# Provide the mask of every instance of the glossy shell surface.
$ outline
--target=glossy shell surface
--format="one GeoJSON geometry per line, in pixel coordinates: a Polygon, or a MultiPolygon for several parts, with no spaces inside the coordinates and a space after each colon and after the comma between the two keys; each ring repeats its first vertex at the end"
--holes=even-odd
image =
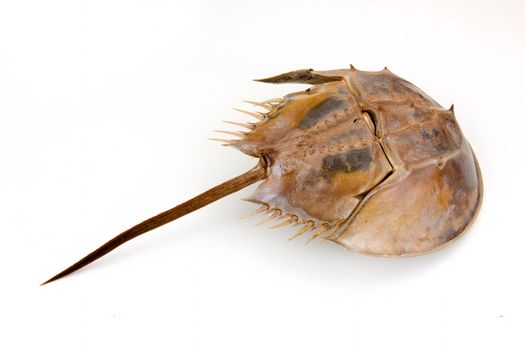
{"type": "Polygon", "coordinates": [[[268,164],[267,177],[248,200],[262,205],[272,216],[282,218],[288,223],[305,225],[298,234],[312,231],[314,237],[320,236],[359,253],[377,256],[406,256],[422,254],[436,250],[461,235],[478,212],[482,195],[482,179],[477,161],[456,120],[453,108],[444,108],[414,85],[385,69],[377,72],[362,71],[352,68],[330,71],[298,70],[260,81],[272,83],[305,83],[313,85],[308,90],[287,95],[282,99],[259,104],[264,107],[270,106],[268,113],[259,114],[261,120],[231,145],[251,156],[264,158],[268,164]]]}

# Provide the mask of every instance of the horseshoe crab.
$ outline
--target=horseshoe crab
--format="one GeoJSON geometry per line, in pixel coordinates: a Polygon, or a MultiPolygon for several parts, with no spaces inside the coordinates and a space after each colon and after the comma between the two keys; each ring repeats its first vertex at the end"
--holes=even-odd
{"type": "Polygon", "coordinates": [[[268,215],[266,220],[283,219],[275,227],[294,225],[302,226],[291,239],[312,231],[310,240],[320,237],[362,254],[391,257],[419,255],[434,251],[459,237],[474,219],[481,204],[482,192],[482,179],[477,161],[455,118],[453,107],[445,109],[414,85],[385,69],[377,72],[360,71],[352,67],[332,71],[297,70],[257,81],[268,83],[303,83],[313,85],[306,90],[263,102],[248,102],[267,112],[245,112],[258,120],[253,123],[228,122],[246,128],[246,132],[224,132],[240,138],[222,142],[260,160],[258,165],[249,171],[203,193],[192,199],[126,230],[70,267],[48,280],[44,284],[65,276],[83,267],[130,240],[256,182],[263,181],[248,200],[262,206],[254,213],[268,215]]]}

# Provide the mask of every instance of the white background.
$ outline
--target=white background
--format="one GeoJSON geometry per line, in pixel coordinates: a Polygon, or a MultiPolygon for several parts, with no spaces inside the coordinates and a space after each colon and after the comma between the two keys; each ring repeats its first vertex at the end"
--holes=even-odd
{"type": "Polygon", "coordinates": [[[525,319],[523,199],[525,71],[525,6],[523,1],[260,1],[1,1],[0,6],[0,274],[0,349],[492,349],[524,349],[525,319]],[[485,181],[485,199],[477,220],[466,236],[445,250],[418,258],[386,260],[360,256],[329,243],[304,245],[305,238],[287,242],[294,230],[252,226],[258,219],[237,220],[256,206],[240,200],[253,191],[253,186],[127,244],[79,273],[41,288],[39,284],[122,230],[251,168],[257,161],[206,139],[217,136],[211,130],[224,128],[223,120],[247,120],[229,108],[244,107],[241,100],[274,98],[306,87],[257,84],[251,80],[301,68],[332,69],[348,67],[350,63],[363,70],[380,70],[385,64],[395,73],[413,82],[446,107],[455,103],[457,119],[479,158],[485,181]]]}

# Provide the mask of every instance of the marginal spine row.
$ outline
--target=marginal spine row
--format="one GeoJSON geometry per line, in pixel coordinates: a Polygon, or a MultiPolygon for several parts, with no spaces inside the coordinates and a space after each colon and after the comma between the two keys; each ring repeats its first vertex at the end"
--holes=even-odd
{"type": "Polygon", "coordinates": [[[292,240],[302,235],[311,231],[314,231],[313,235],[306,241],[306,244],[319,237],[329,240],[333,237],[335,232],[339,228],[340,224],[331,224],[324,222],[317,223],[312,220],[307,220],[301,221],[298,215],[295,214],[285,213],[279,208],[270,208],[268,204],[263,204],[260,208],[249,214],[242,217],[242,218],[246,218],[261,214],[267,216],[261,221],[254,225],[257,226],[262,225],[275,220],[276,221],[283,220],[270,228],[271,229],[275,229],[291,225],[292,227],[302,225],[302,227],[288,239],[292,240]]]}
{"type": "Polygon", "coordinates": [[[262,102],[250,101],[242,101],[257,107],[265,108],[266,112],[250,111],[234,108],[233,109],[237,111],[248,115],[257,119],[257,121],[244,123],[233,121],[224,121],[225,123],[245,128],[249,131],[237,131],[215,130],[213,131],[238,137],[238,139],[225,139],[211,138],[210,140],[222,142],[226,145],[230,145],[242,140],[257,127],[265,123],[274,117],[276,111],[285,100],[281,98],[273,98],[262,102]]]}

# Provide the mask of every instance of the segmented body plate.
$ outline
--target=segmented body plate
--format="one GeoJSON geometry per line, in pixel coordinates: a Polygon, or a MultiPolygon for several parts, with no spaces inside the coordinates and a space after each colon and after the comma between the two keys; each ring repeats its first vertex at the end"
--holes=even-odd
{"type": "Polygon", "coordinates": [[[353,69],[321,72],[306,70],[292,72],[264,80],[273,83],[293,82],[315,84],[309,90],[288,95],[276,104],[269,103],[270,110],[253,129],[231,144],[249,155],[268,159],[268,176],[248,200],[262,204],[277,217],[288,216],[290,222],[304,223],[307,229],[317,229],[329,239],[359,253],[374,255],[393,256],[422,254],[436,249],[459,236],[473,219],[480,205],[482,190],[481,176],[475,158],[456,121],[453,109],[445,109],[415,86],[386,70],[378,72],[365,72],[353,69]]]}

